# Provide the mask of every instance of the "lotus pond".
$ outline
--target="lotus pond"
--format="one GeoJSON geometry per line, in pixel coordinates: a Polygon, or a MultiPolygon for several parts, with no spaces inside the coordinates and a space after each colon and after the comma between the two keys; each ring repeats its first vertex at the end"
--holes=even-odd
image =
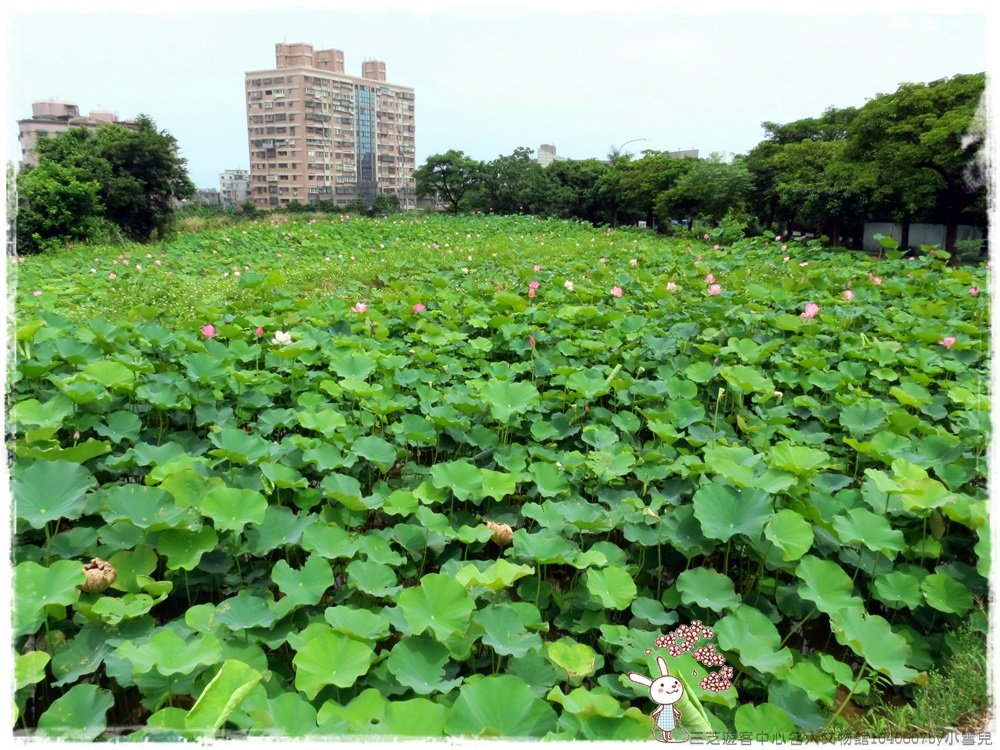
{"type": "Polygon", "coordinates": [[[79,247],[10,264],[17,288],[8,388],[8,445],[13,497],[15,729],[51,737],[173,739],[219,734],[294,737],[353,735],[650,739],[654,703],[627,673],[656,676],[658,656],[682,682],[684,729],[767,738],[848,726],[845,716],[881,698],[907,699],[950,654],[960,624],[986,633],[989,554],[987,489],[989,309],[985,268],[951,267],[941,253],[873,258],[767,236],[724,247],[523,217],[345,219],[277,219],[185,235],[155,246],[79,247]]]}

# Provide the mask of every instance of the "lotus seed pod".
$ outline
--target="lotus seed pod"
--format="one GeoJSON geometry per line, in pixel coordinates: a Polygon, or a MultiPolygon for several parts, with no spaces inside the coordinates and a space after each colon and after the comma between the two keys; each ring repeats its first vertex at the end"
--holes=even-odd
{"type": "Polygon", "coordinates": [[[493,531],[492,541],[503,548],[512,544],[513,530],[509,525],[503,523],[499,523],[491,521],[487,521],[485,525],[493,531]]]}
{"type": "Polygon", "coordinates": [[[112,565],[106,561],[94,557],[89,564],[84,565],[84,572],[86,579],[85,583],[80,587],[85,593],[100,593],[109,587],[115,580],[117,576],[116,571],[112,565]]]}

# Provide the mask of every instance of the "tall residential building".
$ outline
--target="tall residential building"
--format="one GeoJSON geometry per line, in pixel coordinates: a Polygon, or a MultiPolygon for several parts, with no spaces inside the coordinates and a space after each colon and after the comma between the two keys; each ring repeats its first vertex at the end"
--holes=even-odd
{"type": "Polygon", "coordinates": [[[339,50],[314,50],[310,44],[277,44],[275,69],[247,72],[245,76],[250,160],[250,196],[258,208],[279,207],[294,200],[304,204],[324,200],[342,206],[358,198],[372,202],[378,193],[396,194],[403,209],[415,207],[415,134],[414,89],[386,82],[385,62],[364,60],[360,78],[344,73],[344,53],[339,50]]]}
{"type": "Polygon", "coordinates": [[[72,102],[52,100],[32,102],[32,118],[18,120],[19,138],[22,152],[20,166],[37,166],[37,159],[34,153],[34,148],[40,138],[59,134],[73,127],[79,126],[96,128],[102,125],[115,123],[134,128],[134,119],[119,121],[115,113],[105,110],[92,110],[88,116],[81,116],[79,106],[72,102]]]}
{"type": "Polygon", "coordinates": [[[235,169],[223,171],[220,175],[220,187],[221,205],[226,206],[238,206],[246,201],[249,197],[250,174],[248,170],[235,169]]]}

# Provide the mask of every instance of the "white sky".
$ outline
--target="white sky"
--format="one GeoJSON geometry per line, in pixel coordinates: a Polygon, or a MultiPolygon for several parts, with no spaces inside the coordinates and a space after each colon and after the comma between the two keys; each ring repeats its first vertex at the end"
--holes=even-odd
{"type": "Polygon", "coordinates": [[[368,0],[359,13],[359,3],[299,2],[280,12],[261,0],[243,0],[240,10],[218,0],[146,3],[15,0],[7,19],[6,158],[18,161],[16,119],[30,115],[31,101],[55,97],[76,102],[83,111],[105,107],[126,118],[144,112],[176,137],[198,187],[217,187],[221,169],[248,167],[243,72],[273,67],[275,41],[305,42],[344,50],[347,73],[359,75],[362,59],[384,59],[389,81],[416,88],[417,164],[432,154],[456,147],[481,160],[548,142],[571,158],[604,157],[612,146],[643,137],[625,150],[698,148],[704,156],[715,150],[742,154],[760,141],[762,120],[786,121],[820,114],[827,106],[861,106],[867,97],[894,90],[900,82],[929,80],[987,69],[987,29],[984,2],[931,3],[849,2],[805,14],[796,3],[766,2],[749,11],[745,2],[703,2],[697,5],[547,0],[491,0],[481,3],[368,0]]]}

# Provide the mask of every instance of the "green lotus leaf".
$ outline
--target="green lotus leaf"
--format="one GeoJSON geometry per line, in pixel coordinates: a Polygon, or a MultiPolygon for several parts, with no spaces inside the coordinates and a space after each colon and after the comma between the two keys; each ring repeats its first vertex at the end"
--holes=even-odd
{"type": "Polygon", "coordinates": [[[38,683],[46,677],[46,666],[51,658],[49,653],[35,650],[22,654],[15,654],[14,665],[15,690],[19,690],[27,686],[38,683]]]}
{"type": "Polygon", "coordinates": [[[64,395],[59,393],[42,403],[37,398],[31,398],[18,402],[11,407],[9,414],[9,420],[12,424],[17,426],[18,432],[22,431],[24,426],[47,427],[61,427],[66,417],[70,416],[74,410],[74,403],[64,395]]]}
{"type": "Polygon", "coordinates": [[[850,578],[840,565],[835,562],[821,559],[811,555],[806,555],[799,561],[795,574],[802,582],[798,589],[798,596],[812,602],[818,611],[831,615],[846,608],[859,608],[863,606],[862,600],[853,595],[853,584],[850,578]]]}
{"type": "Polygon", "coordinates": [[[114,704],[114,698],[110,692],[90,684],[82,684],[74,686],[62,696],[56,699],[38,719],[38,735],[48,738],[82,741],[93,741],[106,730],[106,714],[114,704]]]}
{"type": "Polygon", "coordinates": [[[396,449],[387,441],[376,436],[366,436],[355,441],[351,448],[353,453],[371,462],[383,471],[387,471],[394,465],[396,458],[396,449]]]}
{"type": "Polygon", "coordinates": [[[727,541],[737,534],[744,534],[754,538],[761,533],[766,522],[772,514],[770,497],[764,492],[750,488],[736,489],[716,479],[709,483],[701,486],[692,498],[695,516],[698,520],[706,537],[727,541]]]}
{"type": "Polygon", "coordinates": [[[398,604],[413,634],[418,635],[428,630],[432,632],[435,638],[442,642],[453,636],[463,633],[470,620],[475,604],[463,586],[450,578],[439,574],[426,574],[421,580],[419,586],[403,589],[398,598],[398,604]]]}
{"type": "Polygon", "coordinates": [[[842,515],[836,516],[833,520],[834,528],[841,542],[847,544],[858,543],[875,552],[890,552],[890,559],[895,557],[895,553],[905,549],[903,532],[892,528],[889,521],[885,516],[876,514],[864,508],[853,508],[842,515]]]}
{"type": "Polygon", "coordinates": [[[920,588],[928,605],[941,612],[963,615],[973,607],[973,598],[967,587],[950,576],[940,573],[935,573],[925,577],[920,583],[920,588]]]}
{"type": "Polygon", "coordinates": [[[132,664],[133,672],[137,674],[148,673],[155,669],[160,675],[189,674],[201,668],[217,663],[222,654],[222,646],[217,638],[211,635],[197,635],[187,642],[171,630],[161,628],[148,640],[136,646],[131,640],[123,643],[115,649],[115,654],[132,664]]]}
{"type": "Polygon", "coordinates": [[[514,475],[504,472],[500,472],[484,469],[482,472],[482,495],[485,497],[491,497],[498,501],[516,492],[516,481],[514,475]]]}
{"type": "Polygon", "coordinates": [[[457,571],[454,576],[456,581],[466,587],[475,586],[481,586],[491,591],[497,591],[511,586],[515,581],[535,573],[535,569],[527,565],[518,565],[501,558],[490,564],[482,571],[471,563],[464,566],[457,571]]]}
{"type": "Polygon", "coordinates": [[[821,702],[829,708],[834,706],[837,686],[836,680],[813,661],[800,660],[782,675],[784,679],[802,689],[810,699],[821,702]]]}
{"type": "Polygon", "coordinates": [[[458,697],[449,712],[446,722],[446,733],[453,736],[506,737],[541,737],[556,728],[557,716],[553,708],[534,694],[528,684],[513,675],[486,676],[474,682],[467,681],[460,690],[458,697]]]}
{"type": "Polygon", "coordinates": [[[212,520],[216,529],[241,532],[247,524],[259,524],[263,522],[268,505],[265,497],[256,491],[222,486],[213,486],[202,498],[200,506],[201,513],[212,520]]]}
{"type": "Polygon", "coordinates": [[[102,504],[101,515],[109,524],[121,520],[126,520],[139,528],[152,531],[174,528],[187,528],[200,526],[200,518],[190,509],[176,506],[170,494],[162,489],[134,484],[129,484],[100,489],[99,494],[102,504]]]}
{"type": "Polygon", "coordinates": [[[284,560],[279,560],[272,569],[271,578],[285,596],[279,603],[281,609],[285,612],[297,606],[314,605],[319,603],[325,593],[335,582],[329,562],[319,555],[311,554],[299,570],[295,570],[284,560]]]}
{"type": "Polygon", "coordinates": [[[548,660],[565,674],[565,679],[572,684],[579,684],[582,679],[591,675],[603,664],[603,659],[588,645],[579,643],[569,637],[564,637],[559,640],[545,644],[545,653],[548,660]]]}
{"type": "Polygon", "coordinates": [[[792,654],[788,648],[780,648],[781,637],[774,625],[760,610],[741,603],[734,611],[717,621],[714,626],[720,649],[738,653],[742,663],[766,674],[780,673],[784,669],[792,664],[792,654]]]}
{"type": "Polygon", "coordinates": [[[639,597],[633,601],[631,608],[631,612],[637,619],[645,621],[655,626],[661,626],[673,624],[677,622],[679,618],[676,612],[670,611],[668,612],[659,601],[646,597],[639,597]]]}
{"type": "Polygon", "coordinates": [[[419,505],[419,499],[413,492],[406,490],[395,490],[384,500],[381,510],[385,513],[392,516],[407,517],[412,515],[419,505]]]}
{"type": "Polygon", "coordinates": [[[799,475],[809,475],[813,474],[822,467],[829,465],[830,455],[824,451],[804,446],[794,445],[786,440],[774,445],[767,451],[765,459],[769,465],[773,468],[799,475]]]}
{"type": "Polygon", "coordinates": [[[779,511],[769,518],[765,526],[764,533],[766,538],[778,547],[782,552],[782,559],[787,562],[799,559],[811,548],[814,538],[812,527],[798,512],[786,508],[779,511]]]}
{"type": "Polygon", "coordinates": [[[589,569],[584,576],[586,587],[590,594],[598,599],[605,608],[619,610],[627,609],[639,593],[632,577],[624,570],[620,568],[609,567],[602,569],[589,569]]]}
{"type": "Polygon", "coordinates": [[[158,535],[156,544],[158,551],[167,557],[167,568],[173,570],[182,570],[191,571],[198,565],[204,554],[218,547],[218,536],[213,528],[209,526],[203,526],[200,530],[196,531],[181,529],[170,529],[162,532],[158,535]]]}
{"type": "Polygon", "coordinates": [[[564,471],[553,464],[541,462],[535,462],[530,465],[529,470],[535,481],[535,485],[538,492],[542,497],[552,497],[570,492],[570,487],[564,471]]]}
{"type": "Polygon", "coordinates": [[[278,617],[269,606],[269,600],[260,597],[243,590],[236,595],[221,602],[216,606],[215,620],[233,632],[255,627],[269,628],[278,617]]]}
{"type": "Polygon", "coordinates": [[[761,393],[769,396],[774,393],[775,389],[774,383],[768,378],[763,375],[758,368],[742,365],[720,367],[719,373],[726,381],[744,393],[761,393]]]}
{"type": "Polygon", "coordinates": [[[278,738],[300,738],[314,734],[317,729],[317,710],[297,692],[283,692],[273,698],[267,699],[264,705],[246,709],[252,722],[251,735],[268,735],[278,738]]]}
{"type": "Polygon", "coordinates": [[[324,614],[325,620],[336,631],[362,641],[373,642],[380,640],[388,636],[390,631],[390,623],[384,616],[362,609],[357,609],[347,606],[328,607],[324,614]]]}
{"type": "Polygon", "coordinates": [[[240,705],[254,686],[262,680],[262,674],[239,660],[227,659],[199,696],[195,704],[188,713],[185,719],[185,725],[188,730],[203,736],[211,736],[224,724],[229,717],[240,705]]]}
{"type": "Polygon", "coordinates": [[[331,700],[325,702],[317,713],[317,722],[320,726],[319,734],[334,734],[339,735],[368,733],[372,727],[383,719],[388,701],[373,687],[363,690],[346,705],[340,705],[331,700]]]}
{"type": "Polygon", "coordinates": [[[735,592],[734,584],[729,577],[709,568],[691,568],[679,574],[676,581],[677,589],[680,593],[682,602],[686,604],[693,604],[718,612],[738,606],[740,602],[740,598],[735,592]]]}
{"type": "Polygon", "coordinates": [[[888,606],[897,609],[904,606],[914,610],[923,603],[923,597],[921,589],[921,579],[900,571],[893,571],[877,576],[874,581],[872,589],[874,597],[888,606]]]}
{"type": "Polygon", "coordinates": [[[344,415],[335,409],[326,408],[315,412],[301,411],[295,413],[295,417],[303,428],[321,433],[325,438],[333,438],[347,423],[344,415]]]}
{"type": "Polygon", "coordinates": [[[86,378],[99,383],[109,388],[129,390],[134,386],[135,378],[135,373],[123,364],[109,359],[89,362],[80,373],[86,378]]]}
{"type": "Polygon", "coordinates": [[[63,560],[55,562],[50,567],[44,567],[32,561],[21,562],[14,568],[13,595],[14,614],[13,621],[14,636],[28,635],[36,632],[46,620],[46,607],[53,605],[70,605],[78,600],[80,593],[79,587],[86,581],[81,562],[63,560]]]}
{"type": "Polygon", "coordinates": [[[886,414],[881,402],[874,400],[854,402],[842,410],[839,415],[839,422],[855,437],[863,437],[874,432],[886,421],[886,414]]]}
{"type": "Polygon", "coordinates": [[[840,610],[831,617],[831,628],[838,642],[849,647],[873,668],[889,677],[894,684],[903,684],[912,680],[918,676],[918,672],[908,667],[906,663],[911,653],[911,649],[904,638],[893,631],[885,619],[876,615],[870,615],[861,608],[848,607],[840,610]]]}
{"type": "Polygon", "coordinates": [[[374,651],[366,644],[353,639],[326,626],[320,626],[324,629],[297,649],[293,662],[295,669],[295,686],[311,700],[315,698],[318,692],[326,685],[334,685],[341,688],[347,688],[353,686],[359,678],[367,673],[374,659],[374,651]]]}
{"type": "Polygon", "coordinates": [[[144,593],[137,593],[133,594],[126,594],[120,598],[116,597],[101,597],[91,606],[89,614],[98,618],[109,625],[119,625],[122,621],[138,618],[150,611],[157,602],[150,596],[144,593]]]}
{"type": "Polygon", "coordinates": [[[513,557],[542,564],[570,564],[579,555],[579,550],[573,542],[567,539],[554,529],[543,528],[535,533],[528,533],[522,529],[515,530],[513,538],[513,557]]]}
{"type": "Polygon", "coordinates": [[[441,489],[449,489],[458,500],[479,499],[483,497],[483,471],[463,459],[449,462],[437,464],[431,467],[431,475],[434,486],[441,489]]]}
{"type": "Polygon", "coordinates": [[[259,466],[262,475],[270,484],[265,483],[266,490],[272,487],[280,489],[299,488],[304,488],[308,486],[306,478],[298,471],[290,467],[271,462],[263,462],[259,466]]]}
{"type": "Polygon", "coordinates": [[[493,418],[502,423],[509,423],[514,415],[525,413],[540,402],[540,394],[533,384],[524,381],[514,382],[499,380],[491,380],[482,387],[480,395],[483,400],[489,407],[493,418]]]}
{"type": "Polygon", "coordinates": [[[405,701],[392,701],[386,704],[384,717],[378,728],[387,735],[398,737],[439,737],[444,735],[448,711],[447,707],[424,698],[415,698],[405,701]]]}
{"type": "Polygon", "coordinates": [[[433,693],[447,693],[462,683],[461,678],[453,680],[445,680],[445,666],[449,660],[448,648],[427,636],[406,636],[393,646],[386,662],[388,669],[400,684],[411,689],[419,695],[427,695],[433,693]]]}
{"type": "Polygon", "coordinates": [[[354,536],[336,524],[316,523],[307,525],[302,533],[301,542],[302,549],[328,559],[353,558],[357,550],[357,542],[354,536]]]}
{"type": "Polygon", "coordinates": [[[793,734],[797,733],[796,727],[785,711],[778,707],[769,703],[757,705],[746,704],[739,707],[734,716],[734,721],[737,732],[751,734],[753,739],[766,742],[785,741],[793,734]]]}
{"type": "Polygon", "coordinates": [[[710,444],[705,447],[704,461],[709,471],[722,476],[740,488],[750,486],[754,483],[756,476],[754,469],[760,462],[761,456],[750,449],[742,446],[728,446],[720,444],[710,444]]]}
{"type": "Polygon", "coordinates": [[[477,611],[472,619],[484,628],[482,642],[492,648],[495,653],[520,659],[531,651],[539,650],[542,645],[541,637],[536,633],[529,632],[520,612],[515,607],[491,604],[477,611]]]}
{"type": "Polygon", "coordinates": [[[351,511],[366,511],[367,507],[362,496],[360,483],[354,477],[338,473],[328,473],[319,485],[326,496],[338,501],[351,511]]]}
{"type": "Polygon", "coordinates": [[[594,716],[612,718],[616,718],[622,715],[622,707],[618,700],[605,692],[598,690],[588,690],[579,686],[566,695],[557,685],[550,691],[546,697],[548,701],[562,706],[565,712],[586,719],[594,716]]]}
{"type": "Polygon", "coordinates": [[[71,519],[79,518],[84,508],[84,496],[88,489],[94,485],[96,480],[86,468],[68,461],[57,460],[53,461],[36,461],[23,469],[18,466],[13,473],[12,491],[16,516],[28,522],[33,528],[40,529],[48,522],[62,518],[71,519]]]}
{"type": "Polygon", "coordinates": [[[382,563],[371,561],[354,560],[347,567],[346,571],[349,579],[356,589],[376,597],[390,597],[395,595],[403,589],[398,583],[395,570],[391,567],[382,563]]]}

